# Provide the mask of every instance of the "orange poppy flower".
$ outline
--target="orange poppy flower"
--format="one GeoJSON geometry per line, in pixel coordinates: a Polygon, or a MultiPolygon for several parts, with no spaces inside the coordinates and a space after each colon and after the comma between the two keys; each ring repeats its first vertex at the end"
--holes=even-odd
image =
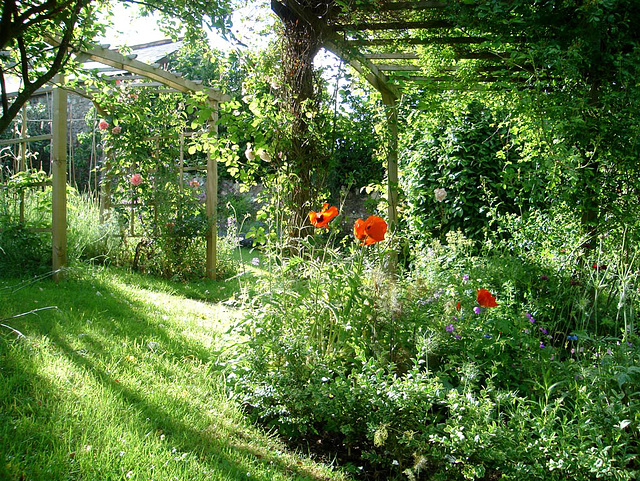
{"type": "Polygon", "coordinates": [[[309,213],[309,219],[312,225],[317,228],[328,228],[328,223],[335,217],[339,214],[337,207],[333,206],[329,207],[329,203],[324,203],[322,210],[319,212],[315,212],[313,211],[309,213]]]}
{"type": "Polygon", "coordinates": [[[370,245],[383,240],[387,229],[387,224],[381,217],[371,215],[366,221],[359,219],[354,223],[354,234],[357,239],[362,240],[365,245],[370,245]]]}
{"type": "Polygon", "coordinates": [[[495,298],[487,289],[482,288],[477,290],[477,301],[480,306],[484,308],[497,307],[498,305],[495,298]]]}

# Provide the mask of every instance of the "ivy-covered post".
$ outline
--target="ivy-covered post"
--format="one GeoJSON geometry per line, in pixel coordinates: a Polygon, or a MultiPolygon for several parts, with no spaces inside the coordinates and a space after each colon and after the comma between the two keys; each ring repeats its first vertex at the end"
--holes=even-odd
{"type": "MultiPolygon", "coordinates": [[[[206,276],[211,279],[216,279],[217,273],[217,208],[218,200],[217,196],[218,188],[218,178],[217,159],[213,157],[209,150],[207,156],[206,198],[206,211],[209,227],[206,236],[206,276]]],[[[218,116],[218,103],[213,101],[211,117],[208,122],[209,136],[217,136],[218,130],[217,126],[218,116]]]]}
{"type": "Polygon", "coordinates": [[[52,138],[51,158],[52,174],[52,268],[54,273],[53,278],[57,283],[62,277],[61,269],[67,265],[66,201],[67,153],[67,92],[61,87],[64,80],[63,75],[57,75],[56,80],[57,86],[53,89],[52,138]]]}
{"type": "MultiPolygon", "coordinates": [[[[386,90],[381,90],[382,98],[386,108],[386,112],[389,138],[388,142],[387,165],[387,173],[388,223],[389,229],[392,233],[396,230],[398,222],[398,216],[397,212],[398,204],[398,123],[397,100],[396,96],[386,90]]],[[[390,252],[389,263],[389,273],[394,274],[396,270],[398,258],[397,250],[392,248],[390,252]]]]}
{"type": "Polygon", "coordinates": [[[313,61],[322,44],[322,34],[320,29],[298,16],[299,9],[308,10],[315,16],[327,13],[331,3],[327,0],[312,1],[308,0],[279,2],[272,0],[272,9],[281,19],[283,27],[282,69],[287,87],[284,91],[286,109],[291,119],[289,126],[290,144],[286,153],[290,169],[292,191],[289,199],[292,210],[292,216],[289,227],[291,237],[305,237],[313,232],[307,216],[312,202],[318,193],[318,187],[313,175],[326,164],[326,157],[313,133],[313,111],[318,108],[319,94],[317,89],[318,85],[314,72],[313,61]]]}
{"type": "Polygon", "coordinates": [[[398,125],[397,98],[388,92],[382,91],[383,101],[386,107],[386,112],[389,136],[387,160],[388,192],[388,223],[391,231],[395,230],[398,220],[397,216],[398,198],[398,125]]]}

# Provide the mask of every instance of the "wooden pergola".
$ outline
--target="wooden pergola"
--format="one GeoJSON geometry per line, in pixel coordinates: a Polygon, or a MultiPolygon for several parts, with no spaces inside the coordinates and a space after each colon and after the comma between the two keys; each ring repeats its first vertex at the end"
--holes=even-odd
{"type": "MultiPolygon", "coordinates": [[[[456,78],[458,71],[471,70],[475,72],[474,83],[489,83],[500,79],[501,73],[517,71],[528,73],[525,66],[506,65],[510,55],[490,50],[486,46],[491,34],[469,34],[467,30],[451,21],[448,8],[451,4],[441,1],[423,0],[381,0],[369,3],[351,2],[349,8],[332,1],[314,0],[271,0],[272,10],[283,20],[293,18],[307,25],[309,30],[321,45],[357,70],[381,96],[386,108],[389,136],[387,163],[388,189],[388,218],[391,229],[397,225],[398,185],[398,122],[397,103],[405,87],[416,86],[436,90],[465,88],[456,78]],[[422,57],[417,50],[431,47],[446,47],[454,54],[448,59],[439,59],[436,69],[420,64],[422,57]]],[[[513,44],[521,43],[521,39],[513,38],[513,44]]]]}
{"type": "MultiPolygon", "coordinates": [[[[55,80],[55,86],[53,90],[52,141],[51,157],[52,183],[52,265],[56,282],[60,279],[63,267],[67,266],[66,203],[67,156],[67,93],[69,89],[64,87],[64,78],[59,75],[55,80]]],[[[82,62],[91,60],[150,79],[177,92],[190,93],[203,92],[213,112],[208,124],[209,132],[217,133],[217,114],[219,102],[230,101],[229,96],[218,91],[205,88],[199,84],[157,67],[136,60],[134,55],[126,56],[102,46],[95,46],[91,48],[74,50],[77,59],[82,62]]],[[[206,171],[206,211],[211,227],[206,236],[206,267],[207,277],[214,279],[216,275],[217,253],[217,231],[216,227],[218,178],[217,161],[208,153],[206,171]]],[[[47,39],[52,46],[56,46],[60,43],[55,39],[47,39]]]]}

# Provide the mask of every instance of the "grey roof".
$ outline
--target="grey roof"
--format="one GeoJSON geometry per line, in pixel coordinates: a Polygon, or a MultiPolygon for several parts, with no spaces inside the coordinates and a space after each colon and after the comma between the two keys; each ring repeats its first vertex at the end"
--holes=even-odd
{"type": "MultiPolygon", "coordinates": [[[[135,55],[136,60],[149,64],[165,65],[168,60],[169,55],[180,49],[184,45],[182,40],[175,41],[168,39],[131,46],[127,50],[131,50],[125,55],[135,55]]],[[[121,70],[117,70],[95,61],[83,62],[83,68],[88,70],[97,69],[108,75],[126,74],[128,72],[121,70]]]]}

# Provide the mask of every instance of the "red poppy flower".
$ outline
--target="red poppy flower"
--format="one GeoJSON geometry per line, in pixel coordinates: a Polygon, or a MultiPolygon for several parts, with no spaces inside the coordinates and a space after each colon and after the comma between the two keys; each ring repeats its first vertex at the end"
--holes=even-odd
{"type": "Polygon", "coordinates": [[[371,215],[366,221],[359,219],[354,223],[354,234],[357,239],[363,240],[365,245],[370,245],[383,240],[387,229],[387,224],[381,217],[371,215]]]}
{"type": "Polygon", "coordinates": [[[497,307],[498,305],[495,298],[487,289],[482,288],[477,290],[477,301],[480,306],[484,308],[497,307]]]}
{"type": "Polygon", "coordinates": [[[333,206],[329,207],[329,203],[324,203],[323,207],[321,212],[313,212],[313,211],[309,213],[309,219],[312,225],[317,228],[328,228],[328,223],[335,217],[339,214],[337,207],[333,206]]]}
{"type": "Polygon", "coordinates": [[[606,270],[607,266],[605,265],[599,265],[595,263],[591,267],[597,271],[606,270]]]}
{"type": "Polygon", "coordinates": [[[456,310],[459,311],[461,310],[461,303],[459,300],[456,305],[456,310]]]}

